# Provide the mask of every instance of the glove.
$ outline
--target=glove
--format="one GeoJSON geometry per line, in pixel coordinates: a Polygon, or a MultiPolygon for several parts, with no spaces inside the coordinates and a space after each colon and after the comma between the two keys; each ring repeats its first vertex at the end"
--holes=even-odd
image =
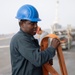
{"type": "Polygon", "coordinates": [[[58,39],[54,38],[53,40],[52,38],[51,46],[55,48],[56,50],[59,45],[60,45],[60,41],[58,39]]]}

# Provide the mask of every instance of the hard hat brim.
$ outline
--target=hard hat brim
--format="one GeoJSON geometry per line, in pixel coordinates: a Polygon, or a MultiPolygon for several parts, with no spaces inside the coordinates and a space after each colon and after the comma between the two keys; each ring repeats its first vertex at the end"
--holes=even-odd
{"type": "Polygon", "coordinates": [[[34,19],[30,18],[25,18],[15,17],[19,20],[28,20],[32,22],[37,22],[42,20],[39,18],[32,18],[34,19]]]}

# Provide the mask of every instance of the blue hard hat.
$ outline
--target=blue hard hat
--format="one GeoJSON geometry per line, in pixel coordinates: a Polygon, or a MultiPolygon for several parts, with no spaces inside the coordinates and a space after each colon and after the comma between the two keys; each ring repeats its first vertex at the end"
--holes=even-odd
{"type": "Polygon", "coordinates": [[[25,5],[24,5],[21,7],[20,8],[17,13],[17,14],[16,18],[20,20],[28,20],[34,22],[41,21],[41,18],[40,20],[38,12],[34,6],[27,4],[25,5]]]}

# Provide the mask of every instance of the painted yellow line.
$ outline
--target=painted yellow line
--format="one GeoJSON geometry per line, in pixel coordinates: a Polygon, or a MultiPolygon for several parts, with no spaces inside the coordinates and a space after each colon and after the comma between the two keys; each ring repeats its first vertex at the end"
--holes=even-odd
{"type": "Polygon", "coordinates": [[[4,46],[0,46],[0,48],[8,48],[10,46],[8,45],[4,46]]]}

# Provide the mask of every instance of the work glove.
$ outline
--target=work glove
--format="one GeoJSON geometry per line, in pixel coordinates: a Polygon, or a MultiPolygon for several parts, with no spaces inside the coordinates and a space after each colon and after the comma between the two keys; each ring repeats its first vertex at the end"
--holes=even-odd
{"type": "Polygon", "coordinates": [[[49,62],[50,65],[53,65],[53,59],[50,59],[49,62]]]}
{"type": "Polygon", "coordinates": [[[58,39],[54,38],[53,40],[52,38],[51,46],[56,49],[57,49],[60,44],[60,41],[58,39]]]}

